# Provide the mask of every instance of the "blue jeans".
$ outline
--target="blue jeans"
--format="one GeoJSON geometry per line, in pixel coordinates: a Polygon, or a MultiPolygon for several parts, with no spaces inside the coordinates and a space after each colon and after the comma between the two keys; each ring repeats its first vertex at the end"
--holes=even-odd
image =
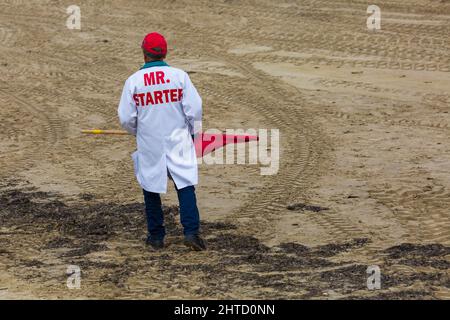
{"type": "MultiPolygon", "coordinates": [[[[199,213],[196,201],[195,190],[194,186],[189,186],[184,188],[177,190],[179,205],[180,219],[184,229],[184,234],[185,236],[199,233],[200,222],[199,213]]],[[[162,209],[160,194],[149,192],[143,189],[145,204],[145,208],[147,219],[148,235],[151,240],[162,240],[165,236],[164,217],[162,209]]]]}

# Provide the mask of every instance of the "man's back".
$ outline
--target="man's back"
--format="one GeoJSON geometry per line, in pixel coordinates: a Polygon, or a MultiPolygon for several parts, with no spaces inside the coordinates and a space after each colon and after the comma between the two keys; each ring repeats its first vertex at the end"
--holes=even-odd
{"type": "Polygon", "coordinates": [[[167,179],[166,174],[168,169],[178,188],[188,185],[194,185],[198,182],[196,157],[191,137],[194,133],[195,122],[200,122],[202,115],[202,101],[186,72],[169,66],[163,61],[153,61],[147,63],[138,71],[128,78],[125,84],[119,108],[119,117],[123,126],[137,137],[137,152],[134,156],[138,179],[144,189],[155,192],[165,192],[167,179]],[[163,169],[167,166],[167,170],[163,169]]]}

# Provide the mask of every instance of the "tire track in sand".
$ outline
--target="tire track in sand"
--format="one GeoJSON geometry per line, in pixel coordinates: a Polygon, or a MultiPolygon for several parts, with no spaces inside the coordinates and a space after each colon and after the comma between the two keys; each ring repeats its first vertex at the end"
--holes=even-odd
{"type": "MultiPolygon", "coordinates": [[[[313,120],[313,116],[301,107],[302,98],[300,92],[279,80],[257,70],[250,66],[250,61],[244,61],[236,63],[236,59],[225,58],[228,62],[250,77],[253,82],[265,92],[264,103],[252,102],[247,102],[246,106],[250,112],[263,116],[280,129],[280,134],[285,138],[284,145],[286,149],[281,160],[280,172],[258,194],[251,198],[242,210],[244,217],[270,217],[275,220],[286,211],[286,206],[290,203],[299,199],[304,202],[308,201],[307,192],[313,181],[323,171],[325,153],[328,146],[313,120]]],[[[338,239],[346,239],[350,236],[360,235],[363,231],[351,221],[344,216],[331,213],[326,215],[317,215],[312,218],[314,222],[338,239]]],[[[271,234],[268,229],[265,234],[271,234]]],[[[236,215],[242,216],[242,212],[236,215]]]]}

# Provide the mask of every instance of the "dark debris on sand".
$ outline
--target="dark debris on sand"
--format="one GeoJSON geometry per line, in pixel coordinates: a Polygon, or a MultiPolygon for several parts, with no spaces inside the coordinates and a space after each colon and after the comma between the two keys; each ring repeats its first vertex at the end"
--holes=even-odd
{"type": "MultiPolygon", "coordinates": [[[[65,249],[57,255],[69,262],[74,261],[85,270],[103,270],[99,283],[108,283],[125,289],[128,278],[151,268],[158,270],[162,281],[170,285],[177,282],[179,276],[191,277],[195,273],[201,280],[200,287],[193,289],[193,294],[220,298],[238,288],[248,288],[254,298],[307,298],[320,296],[330,290],[344,294],[365,289],[367,278],[367,266],[349,261],[339,263],[332,259],[341,253],[363,248],[371,241],[367,238],[357,238],[341,243],[331,243],[314,247],[309,247],[296,243],[283,243],[276,247],[270,248],[253,236],[241,234],[236,225],[222,222],[202,222],[202,231],[208,241],[209,249],[201,263],[180,261],[179,255],[186,253],[178,246],[173,246],[161,253],[143,252],[143,258],[128,259],[124,262],[93,260],[87,257],[90,253],[108,251],[107,241],[119,238],[134,241],[145,236],[146,226],[143,203],[120,204],[100,201],[90,194],[81,194],[78,202],[66,202],[56,194],[43,192],[13,182],[0,184],[0,225],[13,230],[18,227],[29,233],[45,231],[52,235],[40,250],[65,249]]],[[[380,266],[383,271],[382,280],[386,289],[393,287],[403,287],[420,282],[428,286],[448,286],[449,280],[445,273],[450,267],[444,257],[449,254],[450,248],[439,244],[422,245],[406,243],[389,248],[383,252],[386,261],[380,266]],[[404,274],[390,271],[389,266],[398,265],[429,267],[435,271],[404,274]]],[[[12,242],[0,235],[0,242],[8,246],[0,249],[0,255],[14,259],[25,267],[41,268],[46,266],[36,259],[22,260],[15,255],[12,242]]],[[[177,206],[165,206],[164,210],[166,227],[169,235],[182,235],[177,206]]],[[[413,291],[406,293],[381,292],[373,297],[378,298],[385,296],[391,298],[430,297],[430,290],[421,292],[413,291]]],[[[296,204],[290,210],[319,212],[328,208],[296,204]]],[[[23,276],[34,278],[35,272],[23,276]]]]}
{"type": "Polygon", "coordinates": [[[295,203],[287,206],[287,209],[293,211],[308,211],[317,213],[323,211],[329,210],[329,208],[318,206],[313,205],[309,205],[302,203],[295,203]]]}

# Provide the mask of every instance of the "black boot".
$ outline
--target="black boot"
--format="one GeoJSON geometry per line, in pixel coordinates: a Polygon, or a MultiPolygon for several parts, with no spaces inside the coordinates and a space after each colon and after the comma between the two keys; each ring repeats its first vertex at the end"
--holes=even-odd
{"type": "Polygon", "coordinates": [[[148,238],[147,237],[146,244],[151,246],[152,248],[156,250],[160,250],[164,248],[164,241],[162,240],[155,240],[148,238]]]}
{"type": "Polygon", "coordinates": [[[206,250],[206,245],[205,241],[197,234],[193,234],[195,235],[189,235],[185,236],[184,243],[186,246],[194,250],[195,251],[201,251],[206,250]]]}

